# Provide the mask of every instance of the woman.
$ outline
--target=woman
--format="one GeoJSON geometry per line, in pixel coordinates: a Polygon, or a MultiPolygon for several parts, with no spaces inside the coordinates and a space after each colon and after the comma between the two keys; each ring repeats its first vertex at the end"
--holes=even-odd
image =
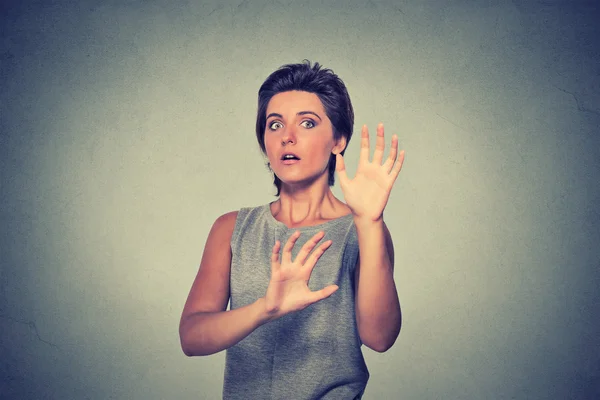
{"type": "Polygon", "coordinates": [[[394,134],[389,157],[382,163],[385,144],[383,126],[379,124],[373,161],[369,163],[369,138],[366,126],[362,128],[360,158],[356,176],[351,181],[346,175],[343,155],[353,131],[353,109],[345,85],[332,71],[306,61],[302,64],[285,65],[270,75],[260,88],[256,128],[257,139],[273,173],[278,199],[263,206],[242,209],[222,215],[215,222],[208,236],[199,270],[191,289],[181,317],[180,336],[183,352],[189,356],[208,355],[227,349],[223,398],[231,399],[361,399],[369,376],[360,348],[362,344],[378,352],[385,352],[395,342],[401,327],[401,312],[393,276],[394,257],[392,239],[383,219],[383,211],[402,165],[404,152],[397,153],[398,139],[394,134]],[[331,190],[335,171],[339,174],[341,187],[347,204],[335,198],[331,190]]]}

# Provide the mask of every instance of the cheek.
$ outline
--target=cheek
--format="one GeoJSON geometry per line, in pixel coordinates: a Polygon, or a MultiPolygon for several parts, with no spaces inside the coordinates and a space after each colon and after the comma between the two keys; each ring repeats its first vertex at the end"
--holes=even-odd
{"type": "Polygon", "coordinates": [[[322,150],[323,155],[324,155],[328,160],[335,143],[330,139],[324,139],[320,145],[322,150]]]}
{"type": "Polygon", "coordinates": [[[269,139],[268,135],[265,135],[264,140],[265,149],[267,153],[267,155],[271,154],[273,147],[273,141],[269,139]]]}

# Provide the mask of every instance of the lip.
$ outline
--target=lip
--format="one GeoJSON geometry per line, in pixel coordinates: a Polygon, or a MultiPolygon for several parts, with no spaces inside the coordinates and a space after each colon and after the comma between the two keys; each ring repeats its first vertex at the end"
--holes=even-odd
{"type": "Polygon", "coordinates": [[[293,159],[290,159],[286,160],[281,160],[282,164],[287,165],[291,165],[299,162],[300,160],[293,159]]]}
{"type": "Polygon", "coordinates": [[[283,152],[280,158],[280,160],[286,160],[283,157],[286,155],[292,155],[297,158],[300,159],[300,157],[296,154],[292,152],[283,152]]]}

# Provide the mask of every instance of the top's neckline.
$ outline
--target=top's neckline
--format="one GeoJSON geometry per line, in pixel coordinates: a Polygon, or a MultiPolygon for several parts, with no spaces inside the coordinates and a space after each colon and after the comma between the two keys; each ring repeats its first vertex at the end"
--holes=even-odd
{"type": "Polygon", "coordinates": [[[344,221],[349,219],[352,217],[352,213],[349,213],[340,217],[330,220],[320,224],[290,228],[284,223],[278,220],[272,215],[270,207],[271,202],[263,206],[263,207],[268,219],[273,223],[278,226],[286,228],[288,230],[309,230],[321,228],[325,227],[329,225],[340,221],[344,221]]]}

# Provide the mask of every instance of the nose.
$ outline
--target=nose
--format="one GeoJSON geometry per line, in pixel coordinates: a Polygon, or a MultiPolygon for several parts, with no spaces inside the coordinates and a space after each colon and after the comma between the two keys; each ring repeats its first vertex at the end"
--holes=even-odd
{"type": "Polygon", "coordinates": [[[286,127],[286,128],[283,133],[281,139],[284,146],[289,143],[294,143],[295,141],[295,132],[293,128],[294,127],[286,127]]]}

